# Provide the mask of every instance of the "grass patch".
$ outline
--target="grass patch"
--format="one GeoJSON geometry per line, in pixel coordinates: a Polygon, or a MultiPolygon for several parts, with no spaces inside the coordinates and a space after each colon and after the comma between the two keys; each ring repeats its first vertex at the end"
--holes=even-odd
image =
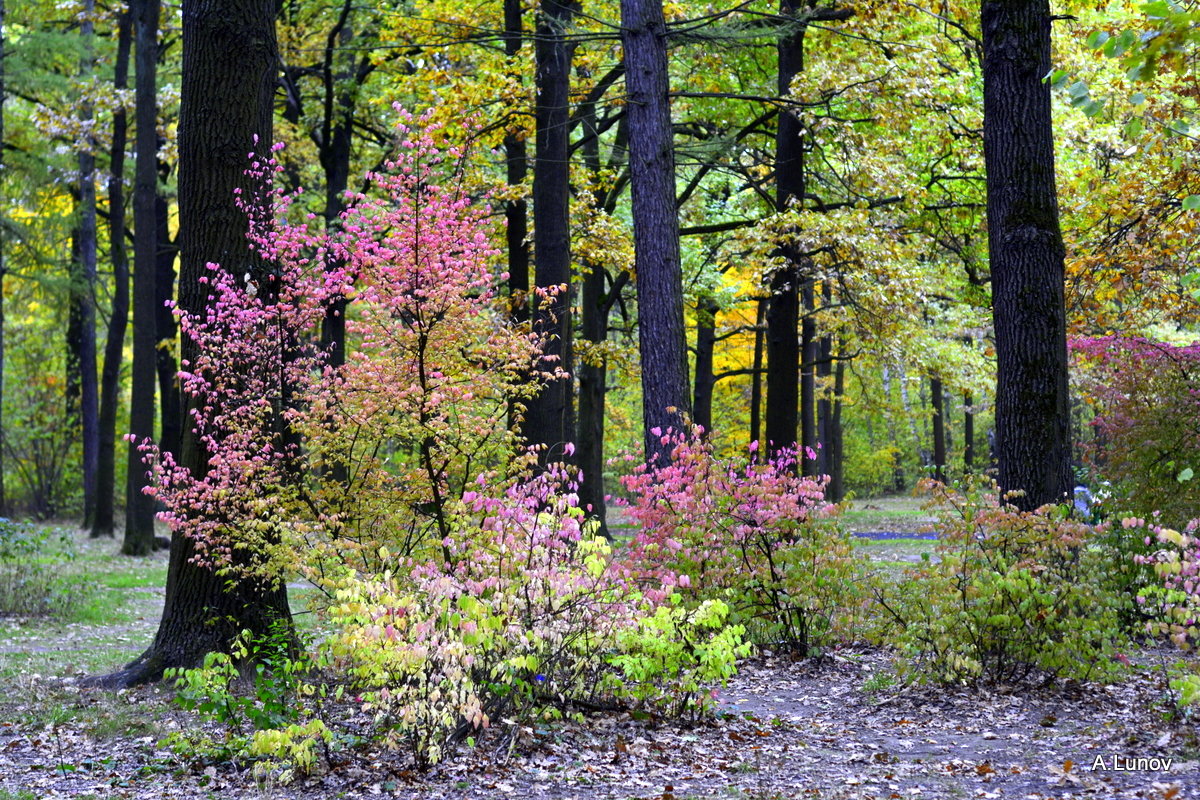
{"type": "Polygon", "coordinates": [[[935,521],[933,515],[924,506],[926,501],[922,498],[907,496],[889,496],[884,497],[853,501],[841,516],[844,525],[850,532],[885,532],[918,533],[935,521]]]}
{"type": "Polygon", "coordinates": [[[32,792],[23,790],[18,792],[10,792],[6,790],[0,789],[0,800],[38,800],[37,796],[32,792]]]}

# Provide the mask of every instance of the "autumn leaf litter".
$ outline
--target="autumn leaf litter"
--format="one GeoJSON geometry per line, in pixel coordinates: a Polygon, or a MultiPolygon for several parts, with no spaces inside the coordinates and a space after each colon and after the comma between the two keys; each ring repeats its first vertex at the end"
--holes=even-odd
{"type": "MultiPolygon", "coordinates": [[[[30,681],[19,689],[34,695],[17,702],[11,694],[0,710],[0,788],[46,797],[165,798],[231,795],[287,798],[360,797],[462,798],[527,797],[551,800],[618,798],[873,798],[1200,798],[1200,767],[1194,723],[1164,719],[1162,670],[1146,668],[1114,687],[1071,683],[1024,691],[888,686],[889,656],[875,650],[840,650],[820,660],[800,661],[768,655],[748,662],[722,694],[717,717],[694,724],[635,718],[627,713],[589,714],[582,723],[561,722],[532,727],[497,721],[490,732],[426,774],[413,771],[402,754],[367,750],[337,753],[322,773],[284,786],[244,765],[195,763],[161,748],[158,741],[172,729],[200,725],[194,717],[170,707],[163,688],[147,688],[115,695],[30,681]],[[153,715],[152,732],[98,731],[97,719],[137,720],[138,715],[153,715]],[[1112,769],[1114,757],[1124,766],[1141,764],[1141,769],[1112,769]],[[47,700],[59,701],[61,712],[41,707],[47,700]]],[[[1146,660],[1174,658],[1174,654],[1150,652],[1146,660]]]]}

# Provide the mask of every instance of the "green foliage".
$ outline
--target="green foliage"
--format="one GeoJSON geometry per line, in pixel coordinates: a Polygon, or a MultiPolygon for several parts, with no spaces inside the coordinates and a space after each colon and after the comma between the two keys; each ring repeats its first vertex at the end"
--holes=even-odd
{"type": "Polygon", "coordinates": [[[80,578],[66,578],[60,575],[60,565],[75,558],[73,542],[67,531],[36,527],[29,524],[0,520],[0,616],[66,616],[78,608],[86,597],[89,587],[80,578]]]}
{"type": "Polygon", "coordinates": [[[1105,583],[1108,554],[1094,543],[1091,529],[1070,519],[1065,508],[1049,507],[1030,513],[1021,512],[972,485],[962,495],[934,485],[940,520],[937,560],[928,559],[907,574],[907,580],[880,601],[900,627],[892,639],[901,651],[901,672],[915,678],[954,682],[1013,684],[1046,677],[1107,680],[1117,675],[1118,649],[1124,640],[1119,623],[1123,603],[1105,583]]]}
{"type": "MultiPolygon", "coordinates": [[[[499,719],[519,724],[555,718],[571,712],[574,702],[630,703],[669,715],[699,715],[711,707],[705,687],[724,681],[734,673],[736,656],[749,654],[739,626],[727,626],[728,607],[713,601],[689,610],[677,596],[656,609],[614,566],[607,541],[588,536],[566,547],[534,543],[512,553],[520,557],[456,575],[419,573],[405,580],[388,573],[370,580],[348,573],[338,584],[335,604],[327,613],[335,628],[327,643],[330,665],[347,677],[347,688],[367,717],[372,737],[409,749],[422,767],[435,763],[445,756],[448,744],[499,719]]],[[[475,558],[489,562],[488,548],[479,547],[475,558]]]]}
{"type": "Polygon", "coordinates": [[[1139,597],[1144,597],[1147,591],[1161,584],[1150,558],[1159,547],[1147,530],[1146,521],[1138,518],[1126,517],[1095,526],[1091,542],[1102,554],[1106,565],[1102,572],[1101,579],[1106,591],[1120,600],[1119,616],[1123,630],[1132,632],[1143,628],[1148,620],[1147,608],[1139,597]]]}
{"type": "Polygon", "coordinates": [[[314,714],[314,708],[306,699],[325,691],[307,682],[316,665],[280,626],[267,637],[255,640],[245,631],[229,653],[209,652],[200,668],[165,671],[164,679],[175,680],[177,704],[224,726],[228,733],[223,741],[215,741],[193,731],[171,734],[166,743],[181,754],[219,759],[246,757],[269,757],[271,766],[289,765],[304,774],[315,768],[315,746],[318,741],[328,741],[330,735],[320,719],[299,723],[314,714]]]}
{"type": "Polygon", "coordinates": [[[695,717],[711,709],[715,695],[704,687],[723,683],[736,673],[736,659],[750,655],[751,645],[743,641],[744,627],[739,625],[726,625],[729,615],[729,606],[718,600],[708,600],[693,608],[683,605],[681,595],[671,596],[672,604],[657,607],[653,615],[641,618],[636,627],[620,632],[617,637],[618,653],[608,658],[609,663],[617,667],[625,682],[622,690],[640,703],[658,709],[671,716],[691,715],[695,717]]]}

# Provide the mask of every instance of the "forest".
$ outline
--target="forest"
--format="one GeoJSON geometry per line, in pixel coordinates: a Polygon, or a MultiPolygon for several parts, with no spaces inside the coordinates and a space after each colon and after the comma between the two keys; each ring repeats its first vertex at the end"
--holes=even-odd
{"type": "Polygon", "coordinates": [[[0,675],[0,798],[213,796],[230,790],[284,797],[846,797],[1185,797],[1200,790],[1200,627],[1200,265],[1190,258],[1200,209],[1199,109],[1200,8],[1187,1],[682,0],[203,0],[0,4],[0,675]]]}

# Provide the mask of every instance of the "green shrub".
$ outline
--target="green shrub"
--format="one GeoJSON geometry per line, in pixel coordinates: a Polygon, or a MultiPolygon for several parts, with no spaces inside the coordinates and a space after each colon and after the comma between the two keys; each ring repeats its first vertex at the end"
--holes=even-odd
{"type": "Polygon", "coordinates": [[[1107,679],[1118,672],[1118,649],[1123,640],[1118,618],[1125,604],[1107,587],[1104,574],[1108,556],[1104,549],[1093,545],[1093,530],[1069,518],[1067,508],[1047,507],[1031,513],[1022,512],[973,486],[963,495],[935,485],[939,540],[936,560],[926,558],[891,595],[881,597],[882,604],[899,626],[892,639],[901,651],[900,671],[914,678],[954,682],[1013,684],[1049,678],[1107,679]]]}
{"type": "Polygon", "coordinates": [[[236,641],[231,653],[209,652],[200,668],[166,671],[163,678],[175,681],[177,704],[225,727],[224,737],[216,741],[197,731],[183,731],[168,737],[165,744],[183,755],[220,760],[240,758],[265,758],[267,766],[308,774],[316,765],[315,744],[332,741],[332,735],[318,715],[328,687],[309,683],[318,666],[292,638],[282,626],[264,638],[252,638],[247,631],[236,641]]]}
{"type": "Polygon", "coordinates": [[[89,589],[81,580],[61,577],[59,567],[64,563],[75,558],[75,550],[70,534],[65,531],[57,531],[0,519],[0,616],[67,616],[80,605],[89,589]]]}
{"type": "Polygon", "coordinates": [[[670,716],[690,715],[694,718],[711,709],[716,695],[708,687],[724,683],[736,673],[736,659],[750,656],[751,645],[743,641],[744,627],[726,624],[729,614],[729,606],[718,600],[707,600],[692,609],[683,604],[681,594],[672,594],[670,604],[658,606],[653,615],[639,619],[637,626],[620,632],[617,637],[619,652],[607,660],[620,671],[619,692],[670,716]]]}

